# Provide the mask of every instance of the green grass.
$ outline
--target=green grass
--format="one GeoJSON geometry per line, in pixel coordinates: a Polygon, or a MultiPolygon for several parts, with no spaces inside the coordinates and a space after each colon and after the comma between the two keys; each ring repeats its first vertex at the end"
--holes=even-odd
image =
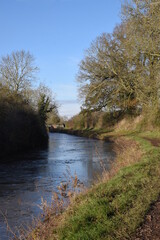
{"type": "MultiPolygon", "coordinates": [[[[144,153],[141,161],[130,166],[120,170],[117,175],[105,183],[100,183],[88,190],[86,194],[79,195],[74,202],[64,214],[64,218],[60,226],[54,230],[53,238],[51,236],[50,240],[54,239],[54,234],[58,235],[58,239],[73,240],[95,240],[104,239],[108,240],[113,239],[130,239],[131,235],[135,232],[136,228],[142,223],[147,212],[153,202],[156,201],[160,193],[160,148],[154,147],[147,141],[140,136],[143,134],[135,134],[132,132],[127,134],[131,138],[138,141],[144,153]]],[[[153,136],[154,134],[148,134],[147,136],[153,136]]]]}

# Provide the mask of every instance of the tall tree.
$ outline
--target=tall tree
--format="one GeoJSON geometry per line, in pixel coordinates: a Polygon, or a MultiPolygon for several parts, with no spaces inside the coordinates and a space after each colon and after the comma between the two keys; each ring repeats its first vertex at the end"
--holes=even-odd
{"type": "Polygon", "coordinates": [[[35,73],[36,73],[38,69],[35,65],[34,58],[29,52],[25,52],[24,50],[21,51],[19,51],[13,52],[9,55],[2,57],[0,61],[0,82],[1,82],[3,86],[5,86],[11,91],[17,94],[21,93],[19,94],[25,95],[27,91],[30,87],[35,78],[35,73]]]}
{"type": "Polygon", "coordinates": [[[132,58],[132,62],[133,68],[137,82],[136,90],[138,98],[143,108],[159,108],[159,97],[160,83],[159,79],[160,67],[160,8],[160,2],[156,0],[140,0],[142,1],[135,0],[125,2],[122,8],[123,19],[127,24],[126,33],[127,39],[126,50],[132,58]]]}
{"type": "Polygon", "coordinates": [[[91,46],[87,52],[85,57],[80,64],[80,68],[78,76],[78,80],[80,84],[79,88],[80,96],[84,101],[83,108],[89,110],[100,110],[104,108],[111,109],[120,108],[125,111],[132,108],[137,104],[135,100],[136,98],[135,90],[134,85],[134,78],[132,72],[131,66],[129,64],[129,59],[128,54],[125,50],[125,25],[122,24],[116,28],[112,34],[104,34],[96,39],[96,41],[91,44],[91,46]]]}
{"type": "Polygon", "coordinates": [[[38,88],[34,91],[33,90],[34,96],[34,108],[38,111],[40,118],[42,124],[45,124],[48,118],[52,113],[52,116],[57,117],[58,117],[58,107],[53,95],[52,91],[47,87],[43,84],[40,84],[38,88]]]}
{"type": "Polygon", "coordinates": [[[133,112],[139,107],[142,109],[153,109],[159,112],[160,106],[160,23],[160,2],[156,0],[131,0],[125,2],[122,8],[122,23],[114,29],[113,34],[104,34],[96,39],[91,45],[91,47],[87,50],[85,58],[81,61],[78,76],[80,96],[83,101],[82,109],[88,110],[99,110],[104,108],[111,109],[116,109],[120,108],[120,110],[133,112]]]}
{"type": "Polygon", "coordinates": [[[84,59],[84,60],[81,61],[78,76],[78,82],[80,83],[79,90],[80,96],[83,100],[83,107],[84,109],[93,110],[99,110],[107,106],[111,98],[113,90],[114,90],[114,80],[115,72],[114,74],[112,70],[109,48],[110,48],[111,36],[109,35],[103,34],[103,35],[99,37],[93,42],[92,43],[90,48],[86,51],[86,55],[84,59]]]}

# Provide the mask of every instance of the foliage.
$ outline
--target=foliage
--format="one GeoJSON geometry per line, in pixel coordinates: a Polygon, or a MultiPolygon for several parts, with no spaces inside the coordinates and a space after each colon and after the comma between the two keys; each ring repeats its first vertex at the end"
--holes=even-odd
{"type": "Polygon", "coordinates": [[[46,121],[47,119],[47,113],[53,110],[51,109],[49,109],[50,102],[49,97],[48,97],[44,94],[43,93],[40,97],[38,104],[38,111],[40,118],[40,119],[43,125],[46,121]]]}
{"type": "Polygon", "coordinates": [[[50,120],[50,124],[53,124],[54,122],[59,120],[58,112],[58,108],[57,104],[55,100],[52,92],[48,87],[41,83],[38,87],[38,88],[32,91],[31,100],[31,104],[36,111],[38,111],[42,124],[48,123],[48,117],[50,120]]]}
{"type": "Polygon", "coordinates": [[[47,124],[49,125],[58,124],[61,122],[65,122],[64,121],[60,119],[57,109],[53,109],[52,112],[48,113],[47,118],[48,116],[47,120],[47,124]]]}
{"type": "Polygon", "coordinates": [[[21,95],[25,95],[26,98],[27,94],[27,93],[31,86],[31,84],[35,78],[35,73],[36,73],[38,69],[35,65],[34,62],[34,58],[29,52],[25,52],[24,50],[20,51],[13,52],[9,55],[2,57],[0,63],[0,81],[2,85],[7,87],[10,91],[15,92],[16,94],[20,93],[21,95]]]}
{"type": "Polygon", "coordinates": [[[83,100],[82,110],[90,111],[105,110],[112,113],[114,111],[120,110],[128,113],[131,115],[135,112],[140,110],[144,113],[148,111],[148,109],[152,110],[152,115],[157,113],[159,110],[159,94],[160,84],[159,80],[160,72],[160,67],[159,63],[160,53],[160,3],[155,0],[150,1],[146,0],[141,1],[131,0],[132,1],[125,2],[122,7],[122,23],[115,28],[112,34],[103,34],[96,39],[91,45],[80,64],[78,76],[80,98],[83,100]]]}
{"type": "Polygon", "coordinates": [[[134,87],[132,83],[131,74],[130,76],[131,82],[126,80],[126,76],[130,74],[128,69],[126,68],[128,57],[127,59],[126,53],[123,49],[122,42],[121,44],[120,39],[116,39],[115,34],[119,38],[123,38],[124,30],[123,26],[117,27],[113,35],[105,34],[97,38],[95,42],[92,43],[90,48],[87,52],[87,55],[80,65],[80,69],[78,77],[78,81],[80,82],[80,97],[85,98],[83,107],[89,110],[100,110],[106,108],[109,110],[113,110],[119,107],[125,110],[134,104],[130,102],[135,98],[134,87]]]}
{"type": "Polygon", "coordinates": [[[103,111],[89,112],[81,113],[77,115],[74,116],[66,122],[66,124],[67,128],[72,129],[106,129],[115,126],[116,122],[117,123],[124,118],[133,118],[138,115],[134,114],[136,115],[130,117],[130,114],[124,113],[125,112],[118,110],[120,111],[111,111],[113,112],[106,111],[108,112],[103,111]]]}
{"type": "Polygon", "coordinates": [[[47,144],[48,138],[47,133],[45,127],[40,124],[40,120],[38,114],[24,101],[22,97],[17,95],[15,99],[15,95],[11,95],[3,98],[1,95],[0,102],[0,154],[1,156],[19,152],[44,146],[47,144]]]}
{"type": "Polygon", "coordinates": [[[32,84],[34,81],[34,75],[38,68],[34,64],[34,59],[32,55],[28,52],[20,51],[16,51],[11,54],[1,58],[0,65],[0,155],[6,155],[39,147],[46,146],[48,140],[48,136],[46,126],[46,121],[49,113],[54,110],[54,113],[58,115],[57,105],[51,91],[45,86],[41,84],[39,86],[37,89],[33,88],[32,84]]]}

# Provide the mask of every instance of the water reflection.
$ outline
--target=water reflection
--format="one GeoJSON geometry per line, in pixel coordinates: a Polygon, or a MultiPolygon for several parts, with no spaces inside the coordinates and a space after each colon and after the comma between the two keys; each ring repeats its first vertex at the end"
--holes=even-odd
{"type": "MultiPolygon", "coordinates": [[[[77,174],[79,179],[86,185],[90,184],[98,173],[101,173],[100,160],[108,167],[110,161],[114,156],[112,149],[112,144],[101,141],[62,134],[55,133],[50,135],[50,139],[48,149],[41,151],[33,152],[29,154],[17,157],[16,161],[0,164],[0,209],[7,217],[9,225],[13,228],[22,224],[22,222],[26,224],[31,222],[33,216],[36,216],[41,212],[38,206],[41,202],[41,196],[49,200],[53,191],[55,191],[60,182],[65,180],[65,176],[66,168],[69,168],[72,175],[77,174]]],[[[0,214],[0,239],[3,240],[9,239],[6,233],[6,227],[4,223],[4,217],[0,214]]]]}

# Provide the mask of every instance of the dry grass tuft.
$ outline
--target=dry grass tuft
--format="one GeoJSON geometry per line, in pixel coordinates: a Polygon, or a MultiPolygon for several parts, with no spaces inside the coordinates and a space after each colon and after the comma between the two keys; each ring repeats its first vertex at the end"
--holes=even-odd
{"type": "Polygon", "coordinates": [[[105,168],[103,168],[102,178],[101,176],[100,181],[101,182],[105,182],[109,180],[118,173],[119,170],[124,167],[129,166],[137,162],[141,159],[143,154],[142,150],[137,142],[134,141],[125,137],[120,137],[115,140],[114,141],[114,150],[117,156],[115,161],[111,164],[111,168],[110,171],[105,170],[105,168]]]}
{"type": "MultiPolygon", "coordinates": [[[[17,231],[17,233],[13,232],[8,223],[7,224],[7,219],[5,219],[7,226],[8,231],[10,232],[13,237],[12,239],[15,240],[44,240],[49,238],[53,233],[52,229],[55,229],[61,221],[63,217],[62,214],[67,207],[73,200],[77,194],[77,193],[82,192],[85,188],[83,184],[78,178],[76,174],[74,175],[76,176],[71,176],[70,170],[68,169],[67,168],[67,173],[65,174],[66,178],[66,182],[61,182],[59,186],[57,188],[57,192],[53,192],[51,199],[51,203],[48,203],[42,196],[41,200],[41,204],[37,206],[42,210],[43,213],[38,217],[33,220],[31,225],[29,226],[24,226],[26,227],[21,226],[17,231]]],[[[58,239],[56,235],[51,240],[58,239]]]]}
{"type": "Polygon", "coordinates": [[[116,124],[114,128],[115,130],[115,132],[122,130],[134,130],[136,129],[138,124],[140,124],[143,120],[144,117],[141,115],[139,116],[138,116],[133,119],[134,118],[128,119],[129,118],[124,118],[116,124]]]}

